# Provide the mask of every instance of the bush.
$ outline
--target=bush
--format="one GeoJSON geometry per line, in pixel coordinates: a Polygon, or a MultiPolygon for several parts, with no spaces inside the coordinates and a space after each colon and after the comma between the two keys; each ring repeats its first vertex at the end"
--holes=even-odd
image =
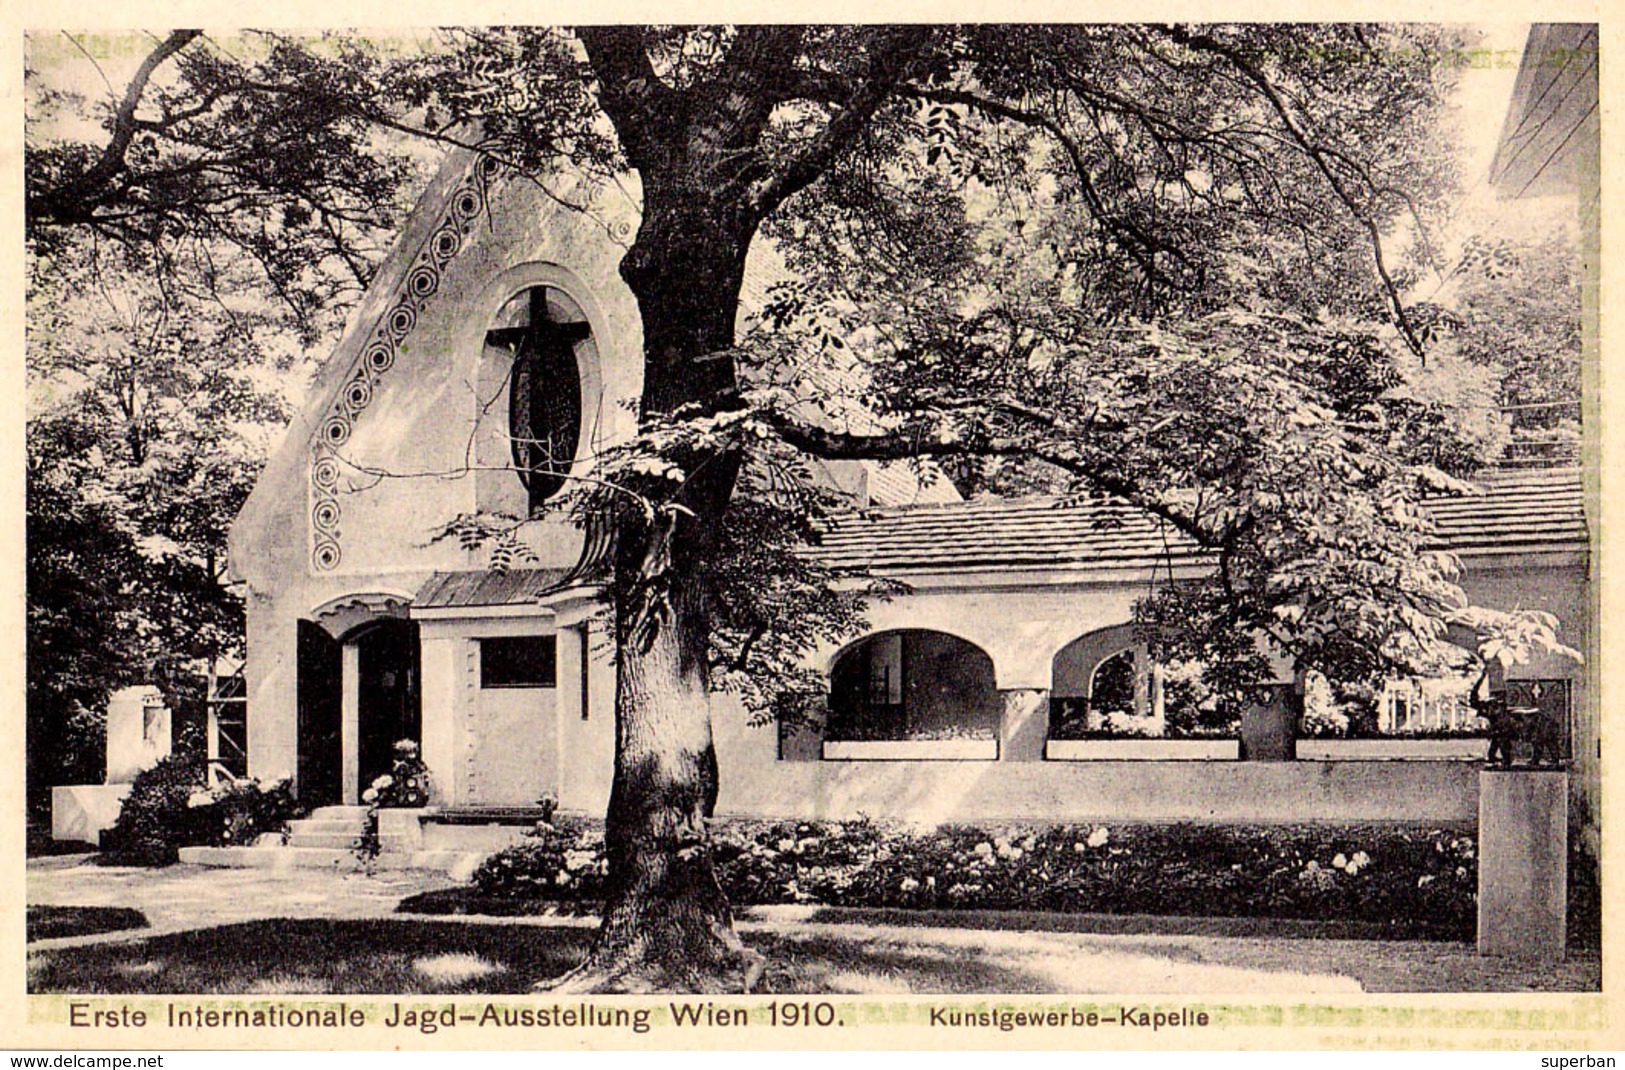
{"type": "MultiPolygon", "coordinates": [[[[866,821],[728,822],[714,829],[713,845],[719,878],[736,904],[807,903],[833,906],[1011,910],[1291,918],[1365,923],[1396,936],[1468,939],[1475,929],[1477,865],[1474,837],[1446,830],[1381,827],[1092,826],[948,827],[924,834],[866,821]]],[[[602,835],[584,823],[563,822],[538,829],[522,843],[491,856],[474,875],[471,893],[486,900],[590,901],[603,895],[602,835]]]]}
{"type": "Polygon", "coordinates": [[[187,806],[188,798],[205,783],[205,764],[202,758],[186,754],[176,754],[165,758],[136,776],[114,826],[103,834],[102,847],[107,860],[118,864],[152,866],[167,865],[176,862],[178,847],[203,842],[203,814],[187,806]]]}
{"type": "Polygon", "coordinates": [[[135,778],[115,825],[102,836],[104,860],[114,864],[152,866],[168,865],[177,861],[180,846],[229,846],[250,844],[261,833],[285,831],[288,820],[298,812],[287,778],[266,784],[252,779],[227,781],[212,789],[206,786],[206,761],[193,753],[168,756],[135,778]]]}
{"type": "Polygon", "coordinates": [[[290,820],[302,813],[292,793],[290,778],[283,777],[269,783],[250,778],[224,781],[215,788],[195,791],[187,802],[190,807],[202,811],[208,836],[206,844],[217,846],[251,846],[259,836],[270,833],[286,833],[290,820]]]}
{"type": "Polygon", "coordinates": [[[600,900],[604,894],[604,878],[607,872],[601,831],[586,822],[572,819],[558,819],[556,823],[543,821],[521,842],[491,856],[482,863],[471,880],[481,896],[502,899],[532,899],[557,901],[600,900]]]}

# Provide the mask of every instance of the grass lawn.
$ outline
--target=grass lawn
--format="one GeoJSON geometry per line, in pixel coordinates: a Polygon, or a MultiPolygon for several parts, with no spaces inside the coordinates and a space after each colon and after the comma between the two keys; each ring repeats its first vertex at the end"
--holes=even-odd
{"type": "Polygon", "coordinates": [[[120,907],[31,906],[26,908],[26,939],[30,942],[39,940],[90,935],[132,929],[145,928],[149,924],[144,914],[137,910],[120,907]]]}
{"type": "MultiPolygon", "coordinates": [[[[341,921],[309,919],[256,922],[159,936],[148,940],[36,951],[29,960],[29,989],[34,992],[253,994],[526,993],[537,980],[564,973],[585,956],[594,930],[590,927],[428,922],[420,920],[341,921]]],[[[790,992],[843,991],[840,980],[876,975],[886,991],[976,992],[1029,990],[1032,979],[994,965],[954,959],[937,951],[912,953],[891,946],[869,947],[831,938],[793,939],[759,936],[750,942],[769,955],[774,964],[764,981],[763,991],[790,992]]]]}
{"type": "MultiPolygon", "coordinates": [[[[1556,966],[1532,967],[1481,958],[1466,944],[1213,936],[994,931],[828,923],[810,919],[793,924],[757,923],[745,927],[746,939],[771,962],[759,991],[778,993],[918,993],[1207,992],[1286,993],[1384,991],[1596,990],[1601,976],[1597,958],[1589,954],[1556,966]]],[[[592,925],[413,919],[282,919],[230,924],[138,939],[34,950],[29,956],[28,983],[31,992],[250,994],[508,994],[528,992],[533,982],[565,972],[586,954],[592,925]]]]}

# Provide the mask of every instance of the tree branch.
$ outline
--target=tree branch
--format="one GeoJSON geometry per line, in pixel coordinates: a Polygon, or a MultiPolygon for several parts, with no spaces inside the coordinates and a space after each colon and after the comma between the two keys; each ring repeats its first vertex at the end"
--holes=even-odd
{"type": "Polygon", "coordinates": [[[1110,213],[1094,184],[1079,144],[1054,117],[980,94],[962,90],[912,85],[906,88],[913,95],[940,103],[968,106],[993,116],[1045,131],[1059,143],[1067,156],[1091,215],[1105,227],[1129,241],[1135,258],[1150,277],[1156,278],[1162,275],[1155,262],[1156,253],[1163,251],[1178,253],[1126,219],[1110,213]]]}
{"type": "Polygon", "coordinates": [[[669,128],[682,109],[684,95],[660,80],[644,47],[644,30],[633,25],[579,27],[574,31],[583,46],[599,86],[599,103],[614,125],[629,163],[641,171],[656,163],[657,151],[669,141],[669,128]]]}
{"type": "Polygon", "coordinates": [[[1277,88],[1257,66],[1237,51],[1207,34],[1192,32],[1176,25],[1157,28],[1171,40],[1185,47],[1221,57],[1255,86],[1279,118],[1292,139],[1309,158],[1325,178],[1335,194],[1365,231],[1372,251],[1376,268],[1395,318],[1396,324],[1410,349],[1419,357],[1425,358],[1425,348],[1411,325],[1398,289],[1387,266],[1379,228],[1349,190],[1330,162],[1335,152],[1313,140],[1293,117],[1277,88]]]}
{"type": "Polygon", "coordinates": [[[796,421],[776,411],[764,410],[756,413],[783,442],[804,453],[826,460],[910,460],[928,457],[1025,457],[1045,462],[1083,480],[1096,490],[1114,495],[1167,521],[1203,548],[1216,549],[1223,545],[1223,534],[1207,530],[1197,519],[1154,499],[1147,498],[1133,481],[1115,473],[1109,465],[1094,463],[1064,443],[1025,436],[1011,436],[943,439],[920,428],[895,430],[883,433],[847,433],[796,421]]]}
{"type": "Polygon", "coordinates": [[[929,27],[908,26],[877,29],[869,41],[867,78],[855,84],[842,109],[832,117],[810,145],[758,184],[749,196],[751,210],[758,218],[765,217],[791,196],[822,176],[836,159],[857,141],[878,109],[913,73],[915,68],[928,60],[928,46],[933,31],[929,27]]]}
{"type": "Polygon", "coordinates": [[[84,201],[99,187],[125,168],[125,156],[139,127],[134,115],[154,71],[163,63],[201,35],[201,30],[175,30],[141,62],[114,113],[112,136],[95,163],[73,183],[72,192],[74,199],[84,201]]]}

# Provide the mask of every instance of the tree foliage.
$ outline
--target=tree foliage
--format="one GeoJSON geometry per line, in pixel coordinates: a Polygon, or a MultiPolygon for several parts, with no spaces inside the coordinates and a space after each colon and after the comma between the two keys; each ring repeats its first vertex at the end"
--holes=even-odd
{"type": "Polygon", "coordinates": [[[153,44],[120,89],[102,72],[104,94],[86,94],[82,80],[65,84],[42,69],[41,52],[68,58],[73,36],[33,38],[25,78],[30,96],[25,157],[27,234],[48,254],[61,242],[93,235],[147,258],[147,267],[190,285],[218,291],[221,258],[246,258],[259,268],[259,278],[311,340],[324,312],[341,311],[365,285],[396,220],[399,196],[414,172],[407,158],[378,140],[371,118],[390,115],[401,86],[389,74],[398,66],[358,39],[335,36],[316,43],[258,34],[217,41],[196,30],[176,30],[153,44]],[[81,128],[93,119],[103,132],[91,138],[81,128]]]}
{"type": "Polygon", "coordinates": [[[30,260],[27,576],[28,697],[31,785],[37,790],[54,783],[99,781],[102,714],[108,692],[133,683],[157,683],[174,702],[198,699],[200,666],[242,649],[242,602],[225,584],[225,534],[262,464],[271,437],[287,418],[280,390],[290,354],[268,352],[262,316],[187,298],[161,286],[138,249],[126,259],[97,255],[87,244],[64,243],[30,260]]]}

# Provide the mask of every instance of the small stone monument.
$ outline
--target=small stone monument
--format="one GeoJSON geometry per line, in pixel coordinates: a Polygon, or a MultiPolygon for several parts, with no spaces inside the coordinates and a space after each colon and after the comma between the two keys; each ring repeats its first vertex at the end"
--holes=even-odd
{"type": "Polygon", "coordinates": [[[135,686],[114,692],[108,703],[105,731],[106,754],[104,783],[99,785],[71,785],[52,788],[52,835],[54,840],[97,843],[101,833],[115,824],[134,777],[172,753],[172,717],[161,692],[154,686],[135,686]]]}
{"type": "Polygon", "coordinates": [[[131,783],[137,774],[153,766],[172,751],[171,712],[165,704],[163,695],[155,686],[135,686],[115,691],[108,702],[106,726],[106,784],[131,783]]]}

